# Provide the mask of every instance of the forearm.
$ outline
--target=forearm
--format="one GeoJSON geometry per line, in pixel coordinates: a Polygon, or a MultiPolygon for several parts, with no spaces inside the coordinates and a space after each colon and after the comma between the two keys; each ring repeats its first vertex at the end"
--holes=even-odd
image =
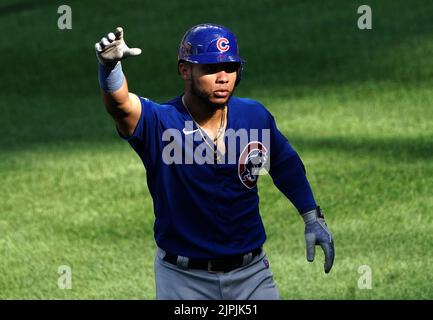
{"type": "Polygon", "coordinates": [[[270,173],[274,183],[277,187],[293,204],[301,214],[314,209],[317,206],[309,183],[306,177],[304,167],[301,160],[297,154],[271,168],[270,173]]]}
{"type": "Polygon", "coordinates": [[[112,93],[108,93],[101,90],[102,97],[105,107],[106,111],[115,119],[121,119],[127,117],[132,111],[130,94],[128,90],[127,82],[125,81],[121,88],[117,91],[112,93]]]}
{"type": "Polygon", "coordinates": [[[131,102],[127,82],[124,74],[123,73],[121,63],[119,62],[114,66],[105,66],[99,63],[99,83],[101,88],[102,98],[107,111],[113,118],[121,119],[127,116],[131,111],[131,102]]]}
{"type": "Polygon", "coordinates": [[[102,97],[106,110],[111,116],[115,122],[118,129],[124,136],[128,136],[132,135],[138,121],[140,114],[140,101],[137,96],[129,92],[127,81],[125,76],[122,71],[121,63],[117,62],[116,66],[110,65],[106,66],[99,63],[99,85],[100,83],[102,97]]]}

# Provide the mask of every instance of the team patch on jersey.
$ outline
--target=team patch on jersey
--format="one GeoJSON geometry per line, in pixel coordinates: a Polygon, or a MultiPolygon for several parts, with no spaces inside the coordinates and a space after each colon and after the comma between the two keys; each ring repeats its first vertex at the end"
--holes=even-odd
{"type": "Polygon", "coordinates": [[[220,52],[225,52],[229,50],[230,49],[229,40],[226,38],[222,37],[218,39],[216,44],[217,48],[220,52]]]}
{"type": "Polygon", "coordinates": [[[252,141],[247,144],[241,153],[239,157],[238,166],[238,175],[240,179],[244,186],[250,189],[256,186],[260,170],[267,164],[268,156],[268,152],[265,146],[259,141],[252,141]]]}

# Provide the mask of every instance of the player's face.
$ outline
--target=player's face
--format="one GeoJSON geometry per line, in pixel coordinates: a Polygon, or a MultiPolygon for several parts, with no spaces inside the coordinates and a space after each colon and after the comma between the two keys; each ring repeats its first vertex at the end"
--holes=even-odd
{"type": "Polygon", "coordinates": [[[208,101],[208,103],[217,106],[225,106],[228,100],[233,93],[237,76],[237,71],[239,67],[239,63],[219,63],[217,64],[193,64],[191,70],[191,92],[202,99],[208,101]]]}

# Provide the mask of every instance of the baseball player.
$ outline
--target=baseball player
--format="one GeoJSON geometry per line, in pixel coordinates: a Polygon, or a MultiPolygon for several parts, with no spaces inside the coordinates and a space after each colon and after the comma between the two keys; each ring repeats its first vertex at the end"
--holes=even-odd
{"type": "MultiPolygon", "coordinates": [[[[263,246],[266,236],[260,215],[257,181],[261,174],[268,172],[276,186],[298,210],[305,223],[305,233],[307,260],[313,262],[316,244],[322,248],[325,256],[324,272],[330,272],[334,259],[334,243],[306,177],[304,165],[296,152],[277,128],[274,118],[262,104],[250,99],[236,97],[232,94],[241,80],[244,61],[239,55],[237,41],[234,34],[228,28],[215,24],[201,24],[188,29],[180,43],[178,53],[178,71],[184,82],[184,91],[180,96],[161,104],[129,92],[127,82],[122,71],[121,60],[142,54],[139,48],[129,48],[125,42],[123,29],[119,27],[94,45],[99,63],[99,81],[106,110],[114,119],[119,135],[128,142],[137,153],[145,166],[148,187],[153,200],[155,218],[154,233],[157,249],[155,260],[156,299],[279,299],[279,295],[263,246]]],[[[142,81],[153,81],[149,74],[142,81]]]]}

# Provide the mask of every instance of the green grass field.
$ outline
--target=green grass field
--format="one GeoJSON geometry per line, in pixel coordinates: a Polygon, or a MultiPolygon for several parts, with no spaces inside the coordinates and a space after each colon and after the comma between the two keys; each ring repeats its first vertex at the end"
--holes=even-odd
{"type": "Polygon", "coordinates": [[[118,25],[124,26],[127,43],[144,49],[142,56],[123,63],[131,91],[161,102],[180,93],[183,85],[176,72],[176,52],[179,40],[187,28],[197,23],[215,22],[229,26],[237,35],[242,55],[247,61],[243,80],[236,95],[261,100],[275,116],[278,126],[302,157],[317,200],[324,210],[337,245],[334,269],[327,276],[323,272],[323,255],[319,250],[314,264],[306,261],[302,221],[289,201],[273,186],[270,177],[264,175],[259,184],[261,213],[269,237],[265,245],[282,299],[433,299],[433,293],[433,58],[433,2],[426,0],[408,1],[264,1],[123,1],[118,5],[100,1],[71,1],[73,30],[58,30],[57,1],[3,1],[0,5],[0,29],[5,31],[0,47],[2,54],[0,91],[0,299],[155,299],[153,264],[155,248],[153,237],[153,210],[142,164],[129,145],[119,139],[100,99],[93,45],[99,38],[118,25]],[[373,11],[373,30],[357,29],[357,7],[368,3],[373,11]],[[72,267],[72,290],[58,288],[58,268],[61,264],[72,267]],[[358,267],[368,264],[372,271],[372,289],[358,289],[358,267]]]}

